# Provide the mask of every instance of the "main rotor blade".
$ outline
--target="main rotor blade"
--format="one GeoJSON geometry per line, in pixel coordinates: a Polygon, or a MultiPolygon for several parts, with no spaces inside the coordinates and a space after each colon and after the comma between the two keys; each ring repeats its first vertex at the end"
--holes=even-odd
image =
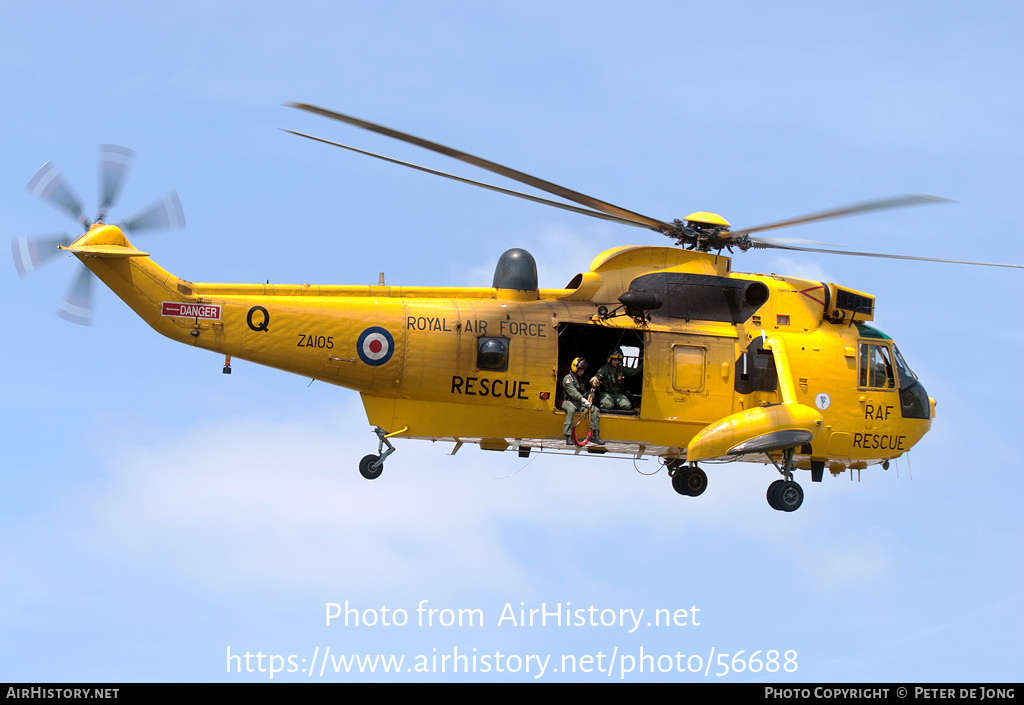
{"type": "Polygon", "coordinates": [[[905,260],[973,265],[1024,269],[1024,265],[1019,264],[997,263],[959,260],[876,253],[847,251],[793,246],[777,244],[770,244],[766,242],[762,245],[768,249],[779,249],[831,254],[905,260]]]}
{"type": "Polygon", "coordinates": [[[334,146],[371,157],[456,181],[512,196],[577,213],[636,227],[650,227],[645,224],[596,211],[546,199],[459,176],[382,155],[358,148],[285,128],[280,128],[285,132],[315,141],[334,146]]]}
{"type": "Polygon", "coordinates": [[[125,176],[133,161],[135,153],[129,149],[114,145],[99,145],[100,157],[101,187],[99,213],[98,219],[103,221],[109,208],[115,204],[125,176]]]}
{"type": "Polygon", "coordinates": [[[81,270],[72,287],[66,294],[57,311],[57,315],[70,322],[80,325],[90,325],[92,321],[92,285],[93,273],[82,264],[81,270]]]}
{"type": "Polygon", "coordinates": [[[914,194],[862,202],[826,211],[811,214],[759,226],[729,231],[732,236],[785,227],[833,218],[842,217],[878,210],[916,205],[945,202],[949,202],[948,199],[932,196],[914,194]]]}
{"type": "Polygon", "coordinates": [[[12,253],[15,265],[20,275],[24,276],[32,272],[40,266],[47,260],[60,253],[59,247],[71,245],[72,237],[65,234],[60,234],[43,237],[25,237],[12,240],[12,253]]]}
{"type": "Polygon", "coordinates": [[[834,243],[798,238],[773,238],[750,238],[756,247],[758,245],[768,248],[772,248],[790,245],[822,245],[832,247],[840,247],[834,243]]]}
{"type": "Polygon", "coordinates": [[[183,209],[179,198],[176,192],[172,190],[163,198],[142,211],[122,222],[119,226],[125,231],[138,232],[142,230],[158,228],[183,228],[185,224],[183,209]]]}
{"type": "Polygon", "coordinates": [[[603,213],[637,223],[660,232],[672,231],[673,227],[669,224],[616,206],[530,175],[440,144],[373,123],[308,104],[291,102],[286,105],[342,122],[403,141],[450,157],[536,188],[603,213]]]}
{"type": "Polygon", "coordinates": [[[65,182],[60,172],[53,161],[47,161],[34,175],[27,186],[27,190],[34,195],[49,201],[72,216],[88,230],[90,224],[84,213],[81,202],[65,182]]]}

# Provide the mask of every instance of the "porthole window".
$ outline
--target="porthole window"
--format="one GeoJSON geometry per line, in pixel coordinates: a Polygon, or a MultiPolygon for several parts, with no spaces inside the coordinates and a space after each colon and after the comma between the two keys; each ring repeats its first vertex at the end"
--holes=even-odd
{"type": "Polygon", "coordinates": [[[478,337],[477,369],[500,372],[508,371],[508,349],[509,339],[501,337],[478,337]]]}

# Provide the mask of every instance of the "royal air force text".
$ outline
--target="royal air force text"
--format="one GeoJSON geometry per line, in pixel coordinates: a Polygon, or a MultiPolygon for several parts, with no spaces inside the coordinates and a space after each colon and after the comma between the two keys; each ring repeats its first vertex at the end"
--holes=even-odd
{"type": "Polygon", "coordinates": [[[468,319],[464,321],[453,322],[443,317],[420,317],[408,316],[407,321],[407,330],[414,331],[445,332],[462,332],[483,335],[509,336],[516,337],[521,336],[541,338],[548,338],[545,324],[538,323],[504,320],[496,322],[477,319],[468,319]]]}

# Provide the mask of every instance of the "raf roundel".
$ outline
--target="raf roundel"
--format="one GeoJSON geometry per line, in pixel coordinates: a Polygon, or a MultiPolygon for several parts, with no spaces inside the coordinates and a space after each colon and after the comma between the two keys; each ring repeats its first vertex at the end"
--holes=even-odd
{"type": "Polygon", "coordinates": [[[359,358],[365,363],[372,366],[378,366],[387,362],[392,356],[394,349],[394,340],[390,333],[382,327],[372,327],[363,331],[359,337],[356,345],[359,358]]]}

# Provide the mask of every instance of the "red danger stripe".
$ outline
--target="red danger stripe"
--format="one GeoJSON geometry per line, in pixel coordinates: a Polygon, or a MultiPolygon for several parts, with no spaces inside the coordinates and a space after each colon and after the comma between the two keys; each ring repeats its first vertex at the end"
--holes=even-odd
{"type": "Polygon", "coordinates": [[[172,302],[162,302],[162,316],[195,318],[213,320],[220,320],[221,316],[221,305],[199,304],[172,302]]]}

